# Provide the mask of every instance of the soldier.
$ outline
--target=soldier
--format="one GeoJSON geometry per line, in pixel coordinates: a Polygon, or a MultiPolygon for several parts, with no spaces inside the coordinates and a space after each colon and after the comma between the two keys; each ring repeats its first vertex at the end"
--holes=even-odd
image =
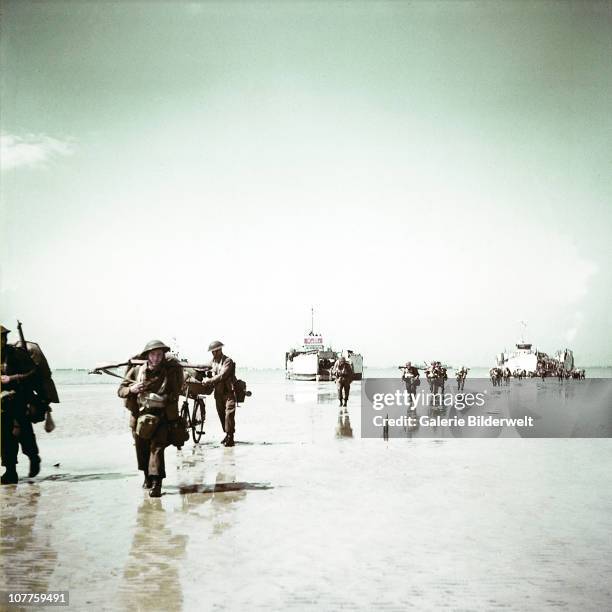
{"type": "Polygon", "coordinates": [[[161,497],[162,480],[166,477],[164,454],[165,449],[170,443],[168,437],[168,422],[178,419],[178,400],[183,382],[183,371],[177,360],[166,355],[170,348],[159,340],[153,340],[146,345],[139,357],[147,362],[143,364],[130,367],[118,390],[118,396],[124,399],[126,408],[131,412],[130,424],[135,444],[138,469],[144,472],[143,488],[150,489],[149,496],[154,497],[161,497]]]}
{"type": "Polygon", "coordinates": [[[468,370],[465,366],[463,366],[457,371],[456,376],[458,388],[458,391],[463,391],[464,389],[465,380],[467,376],[468,370]]]}
{"type": "Polygon", "coordinates": [[[27,407],[33,391],[37,388],[36,367],[27,350],[9,345],[7,341],[10,331],[1,325],[1,350],[2,354],[1,395],[1,423],[2,465],[7,468],[1,479],[1,484],[18,484],[18,475],[16,469],[18,450],[20,442],[24,454],[29,457],[30,463],[29,477],[34,477],[39,473],[41,460],[32,425],[27,413],[27,407]]]}
{"type": "Polygon", "coordinates": [[[338,398],[340,403],[340,407],[345,406],[346,408],[350,390],[350,386],[353,378],[353,371],[351,366],[342,355],[334,365],[331,372],[332,375],[335,379],[338,391],[338,398]]]}
{"type": "Polygon", "coordinates": [[[412,365],[410,361],[407,361],[403,369],[402,379],[405,383],[407,392],[411,395],[416,393],[416,388],[420,382],[420,377],[418,369],[412,365]]]}
{"type": "Polygon", "coordinates": [[[492,367],[489,371],[490,378],[492,382],[493,386],[498,386],[499,378],[498,376],[499,368],[495,367],[492,367]]]}
{"type": "Polygon", "coordinates": [[[208,349],[212,354],[211,366],[212,370],[212,378],[204,379],[203,384],[207,387],[214,387],[214,394],[217,411],[225,436],[220,443],[227,447],[234,447],[236,400],[234,385],[236,381],[234,360],[223,354],[222,348],[224,344],[218,340],[210,343],[208,349]]]}
{"type": "Polygon", "coordinates": [[[448,378],[447,373],[447,369],[443,367],[440,361],[433,360],[425,371],[430,388],[430,392],[435,393],[444,392],[445,382],[448,378]]]}

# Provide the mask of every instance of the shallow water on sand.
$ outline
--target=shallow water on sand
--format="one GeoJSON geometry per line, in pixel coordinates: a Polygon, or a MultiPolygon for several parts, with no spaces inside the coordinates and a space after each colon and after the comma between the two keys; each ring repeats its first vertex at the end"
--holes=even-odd
{"type": "MultiPolygon", "coordinates": [[[[203,444],[167,449],[167,476],[162,499],[150,499],[140,487],[126,413],[110,384],[60,384],[62,404],[53,411],[58,429],[49,435],[36,426],[43,462],[40,476],[2,489],[2,584],[16,590],[69,590],[72,610],[315,610],[429,609],[476,610],[611,609],[612,597],[608,579],[612,568],[607,535],[612,531],[612,491],[608,485],[612,443],[607,439],[577,440],[479,439],[368,440],[359,438],[359,383],[354,383],[347,413],[340,420],[333,384],[284,381],[279,375],[252,382],[253,397],[237,412],[237,446],[227,449],[218,444],[222,434],[214,409],[209,409],[203,444]]],[[[18,465],[21,475],[27,474],[27,459],[18,465]]]]}

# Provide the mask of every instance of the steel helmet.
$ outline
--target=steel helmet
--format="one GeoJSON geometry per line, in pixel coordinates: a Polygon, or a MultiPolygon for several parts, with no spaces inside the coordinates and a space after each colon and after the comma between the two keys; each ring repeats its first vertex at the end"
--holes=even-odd
{"type": "Polygon", "coordinates": [[[159,340],[150,340],[146,345],[141,353],[144,358],[151,350],[161,349],[165,352],[172,350],[165,344],[159,340]]]}
{"type": "Polygon", "coordinates": [[[221,342],[222,341],[216,340],[210,343],[208,347],[208,351],[212,351],[218,349],[219,349],[225,345],[221,342]]]}
{"type": "Polygon", "coordinates": [[[1,329],[1,334],[4,335],[10,333],[11,330],[10,330],[6,328],[2,325],[0,325],[1,329]]]}

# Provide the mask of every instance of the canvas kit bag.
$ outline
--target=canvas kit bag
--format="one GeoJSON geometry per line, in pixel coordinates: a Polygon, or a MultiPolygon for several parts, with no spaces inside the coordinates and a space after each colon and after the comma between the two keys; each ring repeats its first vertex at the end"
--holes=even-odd
{"type": "Polygon", "coordinates": [[[155,415],[146,413],[139,416],[136,425],[136,434],[144,440],[151,439],[160,423],[160,418],[155,415]]]}
{"type": "Polygon", "coordinates": [[[189,438],[189,433],[186,426],[185,420],[182,416],[177,419],[168,422],[168,440],[170,444],[175,446],[180,449],[189,438]]]}

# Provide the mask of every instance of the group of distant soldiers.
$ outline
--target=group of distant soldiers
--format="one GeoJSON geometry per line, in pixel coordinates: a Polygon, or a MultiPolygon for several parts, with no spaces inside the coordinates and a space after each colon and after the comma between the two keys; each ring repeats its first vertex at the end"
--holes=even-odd
{"type": "MultiPolygon", "coordinates": [[[[444,393],[445,384],[448,379],[447,368],[439,361],[433,360],[424,369],[425,376],[431,393],[444,393]]],[[[420,377],[419,368],[413,365],[409,360],[404,366],[400,366],[402,373],[402,379],[406,386],[406,390],[411,394],[416,393],[417,388],[420,384],[420,377]]],[[[469,368],[463,366],[455,372],[458,391],[463,391],[469,368]]]]}
{"type": "Polygon", "coordinates": [[[586,376],[586,373],[584,369],[577,369],[567,370],[563,368],[558,368],[556,374],[559,381],[567,379],[584,380],[586,376]]]}
{"type": "MultiPolygon", "coordinates": [[[[507,366],[506,368],[498,367],[494,367],[489,370],[489,375],[493,386],[501,386],[503,382],[503,384],[508,386],[512,374],[511,370],[507,366]]],[[[517,371],[516,377],[520,379],[524,376],[526,376],[526,372],[524,370],[521,372],[517,371]]]]}
{"type": "Polygon", "coordinates": [[[516,369],[512,372],[509,367],[503,367],[497,366],[489,369],[489,375],[493,386],[509,385],[511,377],[520,381],[524,378],[531,377],[541,378],[543,380],[548,376],[556,375],[559,381],[570,378],[584,380],[585,378],[585,369],[579,369],[567,370],[564,368],[557,368],[554,372],[550,372],[543,367],[539,368],[534,372],[528,372],[524,369],[516,369]]]}

